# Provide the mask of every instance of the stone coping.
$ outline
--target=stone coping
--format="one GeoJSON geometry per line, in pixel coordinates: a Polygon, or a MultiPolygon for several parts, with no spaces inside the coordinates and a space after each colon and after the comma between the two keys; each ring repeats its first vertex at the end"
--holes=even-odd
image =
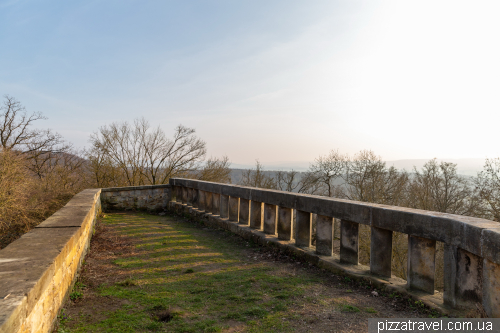
{"type": "Polygon", "coordinates": [[[327,197],[233,185],[179,178],[170,178],[170,185],[189,188],[260,202],[336,218],[415,236],[438,241],[461,248],[476,255],[487,259],[500,265],[500,223],[484,219],[402,207],[377,204],[327,197]]]}
{"type": "Polygon", "coordinates": [[[154,185],[134,186],[121,187],[103,188],[100,190],[103,192],[118,192],[125,191],[144,190],[148,190],[160,188],[168,188],[172,186],[169,184],[161,184],[159,185],[154,185]]]}
{"type": "Polygon", "coordinates": [[[67,297],[76,278],[78,270],[88,247],[96,217],[100,209],[100,189],[87,189],[74,196],[66,205],[43,222],[0,251],[0,332],[50,332],[60,308],[67,297]]]}

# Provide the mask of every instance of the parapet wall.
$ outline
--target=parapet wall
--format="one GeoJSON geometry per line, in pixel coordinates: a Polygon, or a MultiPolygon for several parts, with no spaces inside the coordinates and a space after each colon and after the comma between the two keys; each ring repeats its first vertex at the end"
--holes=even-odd
{"type": "Polygon", "coordinates": [[[59,310],[70,291],[89,245],[96,217],[101,208],[100,197],[101,189],[87,189],[74,196],[67,204],[42,223],[0,251],[0,333],[27,332],[50,332],[59,310]]]}
{"type": "Polygon", "coordinates": [[[271,242],[316,261],[321,265],[353,275],[362,276],[391,288],[403,289],[410,294],[445,309],[476,309],[481,305],[490,317],[500,317],[500,223],[477,218],[399,207],[255,188],[185,179],[169,179],[175,201],[170,205],[174,210],[199,216],[210,222],[232,231],[252,237],[259,242],[271,242]],[[392,275],[391,269],[393,232],[408,234],[407,280],[402,285],[399,278],[392,275]],[[370,266],[359,265],[359,224],[368,225],[371,231],[370,250],[370,266]],[[444,293],[435,292],[435,265],[436,241],[444,242],[444,293]],[[333,253],[333,219],[340,219],[340,256],[333,253]],[[311,245],[313,219],[316,224],[316,246],[311,245]],[[295,232],[291,218],[296,215],[295,232]]]}
{"type": "Polygon", "coordinates": [[[167,209],[170,200],[171,186],[167,184],[168,185],[139,186],[108,188],[103,188],[101,195],[102,207],[104,211],[123,210],[143,210],[151,212],[159,212],[167,209]]]}

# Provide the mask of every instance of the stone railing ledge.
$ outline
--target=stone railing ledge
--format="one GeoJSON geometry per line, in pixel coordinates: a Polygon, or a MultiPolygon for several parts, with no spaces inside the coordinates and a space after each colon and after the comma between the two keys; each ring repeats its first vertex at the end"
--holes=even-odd
{"type": "Polygon", "coordinates": [[[482,252],[480,256],[485,258],[497,264],[500,264],[500,227],[495,228],[487,229],[482,231],[481,248],[482,252]]]}
{"type": "Polygon", "coordinates": [[[170,188],[170,184],[162,184],[160,185],[154,185],[134,186],[120,187],[102,188],[101,191],[104,192],[120,192],[124,191],[126,192],[134,190],[143,190],[165,188],[170,188]]]}

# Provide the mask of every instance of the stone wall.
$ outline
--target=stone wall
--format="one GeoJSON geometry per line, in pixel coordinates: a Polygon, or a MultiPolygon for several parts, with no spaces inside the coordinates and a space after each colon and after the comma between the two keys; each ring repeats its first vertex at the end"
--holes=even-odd
{"type": "Polygon", "coordinates": [[[89,245],[96,217],[101,208],[100,201],[101,189],[87,189],[74,196],[65,206],[35,228],[0,251],[0,333],[27,332],[50,332],[59,310],[67,297],[75,281],[77,274],[89,245]]]}
{"type": "Polygon", "coordinates": [[[170,198],[170,185],[139,186],[110,188],[102,189],[101,197],[102,207],[104,211],[121,210],[143,210],[153,212],[159,212],[167,209],[170,198]]]}

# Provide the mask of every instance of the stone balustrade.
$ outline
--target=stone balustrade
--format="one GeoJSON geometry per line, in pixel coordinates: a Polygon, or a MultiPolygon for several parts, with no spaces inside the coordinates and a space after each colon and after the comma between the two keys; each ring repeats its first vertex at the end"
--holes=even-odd
{"type": "Polygon", "coordinates": [[[267,235],[269,239],[276,237],[278,241],[290,243],[308,253],[314,252],[321,260],[343,267],[347,270],[359,268],[359,224],[368,225],[371,229],[370,262],[365,273],[376,280],[397,284],[398,279],[392,275],[391,269],[393,232],[408,234],[408,260],[406,288],[411,295],[433,295],[443,303],[443,308],[475,308],[479,302],[490,317],[500,317],[500,223],[477,218],[391,206],[367,203],[317,196],[176,178],[169,181],[177,202],[267,235]],[[444,242],[444,293],[435,292],[435,265],[436,241],[444,242]],[[340,256],[333,253],[334,219],[340,219],[340,256]],[[312,218],[316,219],[316,246],[311,248],[312,218]],[[296,231],[294,234],[292,219],[294,209],[296,218],[296,231]]]}

